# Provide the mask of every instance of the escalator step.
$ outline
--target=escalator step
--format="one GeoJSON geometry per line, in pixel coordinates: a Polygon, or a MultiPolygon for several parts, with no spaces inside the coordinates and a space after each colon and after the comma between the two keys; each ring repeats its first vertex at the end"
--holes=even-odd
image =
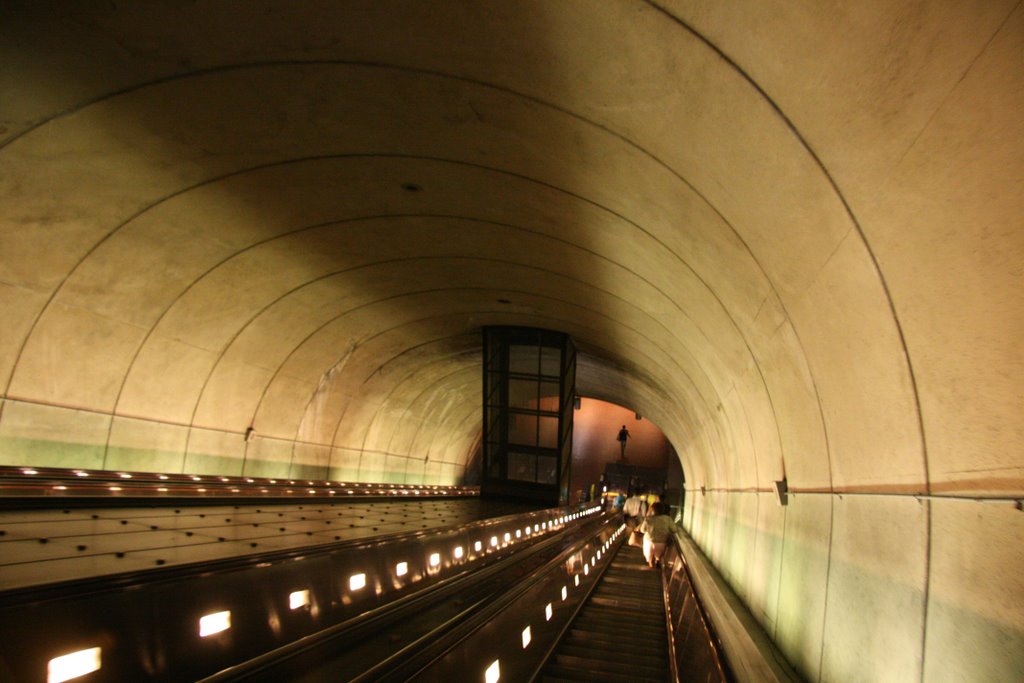
{"type": "Polygon", "coordinates": [[[652,615],[649,623],[603,618],[596,618],[590,615],[581,615],[573,627],[582,630],[594,632],[603,632],[632,640],[633,636],[656,637],[665,633],[665,625],[654,620],[661,619],[663,615],[652,615]]]}
{"type": "Polygon", "coordinates": [[[633,643],[667,638],[667,634],[664,628],[658,629],[652,629],[622,628],[619,624],[607,625],[601,625],[586,621],[573,624],[572,629],[582,635],[587,634],[593,636],[607,635],[610,641],[620,640],[624,642],[633,643]]]}
{"type": "Polygon", "coordinates": [[[585,608],[590,613],[601,616],[609,615],[627,620],[640,621],[649,621],[654,615],[664,615],[664,605],[661,600],[648,602],[620,601],[609,599],[595,599],[592,595],[585,608]]]}
{"type": "Polygon", "coordinates": [[[541,673],[540,681],[585,681],[592,682],[599,681],[603,683],[645,683],[649,681],[660,683],[664,683],[668,677],[659,677],[645,678],[639,675],[633,674],[624,675],[601,671],[579,670],[557,665],[545,668],[541,673]]]}
{"type": "Polygon", "coordinates": [[[634,592],[657,591],[659,587],[657,582],[657,578],[652,576],[649,583],[645,575],[639,576],[626,576],[621,578],[613,577],[609,577],[606,586],[612,587],[616,590],[620,589],[634,592]]]}
{"type": "Polygon", "coordinates": [[[666,654],[662,652],[639,651],[633,648],[624,648],[614,651],[593,647],[584,647],[569,645],[559,647],[559,656],[568,657],[574,657],[590,661],[599,661],[606,659],[614,661],[627,662],[638,667],[645,667],[657,670],[663,670],[666,654]],[[621,656],[613,656],[613,652],[617,654],[621,652],[621,656]]]}
{"type": "Polygon", "coordinates": [[[660,595],[661,591],[660,585],[651,585],[647,586],[634,584],[628,587],[623,584],[611,583],[600,588],[595,592],[600,595],[615,596],[621,595],[636,598],[652,598],[660,595]]]}
{"type": "Polygon", "coordinates": [[[564,643],[567,646],[577,646],[603,649],[609,651],[622,649],[658,655],[663,655],[667,649],[659,642],[652,642],[648,639],[632,640],[626,640],[620,637],[608,636],[603,634],[581,633],[575,629],[566,636],[564,643]]]}
{"type": "Polygon", "coordinates": [[[610,598],[592,597],[587,606],[597,611],[602,609],[616,613],[628,613],[633,612],[641,614],[648,614],[663,611],[662,601],[640,601],[616,598],[610,598]]]}
{"type": "Polygon", "coordinates": [[[599,672],[603,676],[609,674],[628,676],[632,675],[638,678],[664,678],[667,672],[667,662],[662,666],[649,666],[644,663],[638,662],[633,658],[629,657],[621,661],[613,661],[609,659],[595,661],[588,658],[560,654],[556,654],[555,659],[556,664],[571,669],[599,672]]]}
{"type": "Polygon", "coordinates": [[[656,600],[660,598],[660,587],[650,588],[649,590],[641,591],[621,589],[611,586],[609,590],[597,590],[594,594],[601,597],[608,598],[617,598],[637,600],[656,600]]]}
{"type": "Polygon", "coordinates": [[[582,622],[591,624],[595,627],[606,628],[615,632],[627,632],[630,628],[645,632],[664,632],[665,628],[663,613],[651,613],[644,619],[627,618],[621,615],[598,614],[584,611],[579,616],[582,622]]]}
{"type": "Polygon", "coordinates": [[[636,683],[640,681],[656,681],[663,683],[669,679],[668,648],[660,572],[649,571],[639,550],[621,546],[581,611],[541,672],[538,680],[559,683],[571,681],[598,681],[614,683],[636,683]]]}

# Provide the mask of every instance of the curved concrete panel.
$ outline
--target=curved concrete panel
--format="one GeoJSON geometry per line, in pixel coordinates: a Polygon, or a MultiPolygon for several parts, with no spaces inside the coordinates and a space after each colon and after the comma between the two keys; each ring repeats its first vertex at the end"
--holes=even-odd
{"type": "Polygon", "coordinates": [[[1024,518],[1015,505],[1023,495],[1024,198],[1024,10],[1015,2],[699,3],[687,0],[489,3],[284,2],[202,4],[7,2],[0,9],[0,400],[0,463],[437,483],[458,482],[479,444],[479,328],[490,323],[534,325],[570,332],[580,349],[580,392],[634,409],[658,423],[677,450],[688,482],[684,524],[791,661],[808,680],[1014,680],[1024,671],[1024,610],[1019,574],[1024,518]],[[787,480],[789,505],[778,505],[773,482],[787,480]]]}

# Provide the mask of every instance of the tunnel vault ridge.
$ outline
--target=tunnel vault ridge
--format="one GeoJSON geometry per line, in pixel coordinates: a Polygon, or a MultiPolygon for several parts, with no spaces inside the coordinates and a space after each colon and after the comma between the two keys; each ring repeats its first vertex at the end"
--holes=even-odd
{"type": "Polygon", "coordinates": [[[568,331],[580,346],[580,392],[634,407],[661,426],[680,455],[689,486],[682,523],[798,670],[809,680],[1008,680],[1024,671],[1024,627],[1020,562],[1022,364],[1021,203],[1024,8],[1012,0],[983,3],[696,3],[689,0],[478,4],[449,2],[286,5],[269,0],[255,12],[245,3],[129,6],[11,2],[0,9],[0,293],[7,332],[0,338],[0,464],[324,476],[409,483],[457,483],[479,443],[477,333],[484,325],[526,325],[568,331]],[[772,491],[782,479],[791,491],[784,507],[772,491]]]}

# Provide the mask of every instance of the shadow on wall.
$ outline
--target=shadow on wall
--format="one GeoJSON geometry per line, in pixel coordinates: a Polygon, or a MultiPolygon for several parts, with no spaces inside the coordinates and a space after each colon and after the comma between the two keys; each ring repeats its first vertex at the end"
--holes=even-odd
{"type": "Polygon", "coordinates": [[[620,447],[616,436],[624,424],[630,433],[625,453],[626,463],[642,467],[664,469],[668,468],[673,448],[661,430],[653,423],[645,419],[637,419],[636,414],[630,409],[593,398],[582,398],[579,409],[575,411],[572,453],[571,486],[574,491],[587,489],[590,485],[598,482],[607,464],[620,462],[620,447]]]}
{"type": "Polygon", "coordinates": [[[124,8],[54,19],[25,11],[12,31],[27,63],[77,64],[79,54],[91,55],[87,70],[43,69],[22,81],[55,94],[62,107],[34,113],[39,126],[7,141],[0,158],[18,170],[19,224],[28,236],[2,263],[34,266],[0,278],[34,297],[20,296],[13,350],[0,361],[0,463],[261,476],[311,476],[376,481],[456,481],[470,442],[447,438],[478,406],[478,398],[452,389],[475,368],[465,359],[465,335],[486,324],[566,319],[579,295],[557,300],[519,249],[571,263],[594,248],[568,240],[565,226],[593,224],[572,154],[556,152],[551,141],[573,141],[574,155],[583,153],[573,128],[598,129],[504,86],[511,46],[530,45],[523,67],[508,70],[538,87],[570,78],[555,69],[560,30],[548,20],[548,9],[514,10],[499,24],[508,44],[487,43],[475,58],[501,66],[493,84],[461,76],[459,54],[425,49],[430,65],[387,37],[417,35],[427,46],[466,45],[479,30],[473,10],[437,17],[437,8],[394,12],[383,6],[359,15],[358,30],[342,8],[324,18],[311,9],[269,18],[225,9],[139,13],[124,8]],[[195,33],[195,25],[231,27],[242,48],[195,33]],[[62,164],[36,163],[40,143],[62,164]]]}

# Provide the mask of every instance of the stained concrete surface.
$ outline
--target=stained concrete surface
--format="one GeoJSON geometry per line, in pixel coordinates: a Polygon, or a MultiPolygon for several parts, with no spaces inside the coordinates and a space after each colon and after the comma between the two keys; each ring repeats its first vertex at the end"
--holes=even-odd
{"type": "Polygon", "coordinates": [[[707,3],[696,2],[288,3],[5,2],[0,9],[0,351],[0,459],[4,463],[427,483],[457,483],[479,442],[479,326],[516,323],[568,331],[580,348],[579,392],[641,412],[663,430],[681,459],[688,487],[686,526],[809,680],[1014,680],[1024,673],[1019,544],[974,539],[1017,539],[1024,521],[1013,502],[1024,494],[1022,453],[1024,178],[1024,10],[1017,2],[707,3]],[[785,477],[793,494],[787,508],[771,509],[773,483],[785,477]],[[856,612],[863,602],[884,608],[874,616],[856,612]]]}

